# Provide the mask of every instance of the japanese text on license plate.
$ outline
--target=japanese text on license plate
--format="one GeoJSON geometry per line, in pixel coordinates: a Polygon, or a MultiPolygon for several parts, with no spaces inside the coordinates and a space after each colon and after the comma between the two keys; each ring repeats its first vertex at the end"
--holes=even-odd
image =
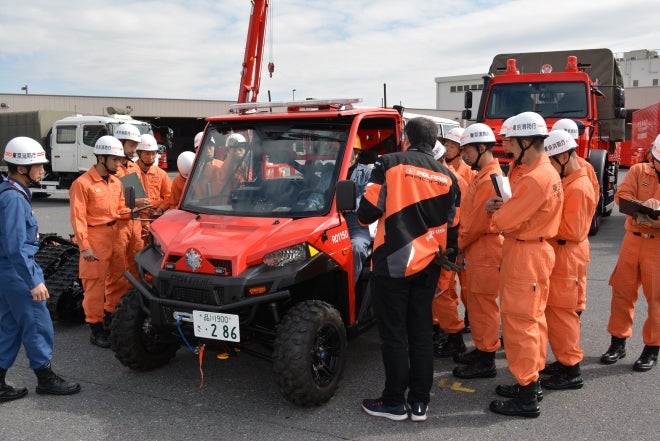
{"type": "Polygon", "coordinates": [[[198,337],[237,342],[240,342],[240,338],[239,315],[193,310],[193,317],[194,334],[198,337]]]}

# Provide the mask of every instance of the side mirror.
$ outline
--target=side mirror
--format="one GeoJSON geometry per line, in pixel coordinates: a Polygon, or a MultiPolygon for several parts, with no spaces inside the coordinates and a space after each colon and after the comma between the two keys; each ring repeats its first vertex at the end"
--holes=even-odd
{"type": "Polygon", "coordinates": [[[624,89],[620,86],[616,86],[614,89],[614,107],[617,108],[625,108],[625,98],[624,89]]]}
{"type": "Polygon", "coordinates": [[[465,120],[471,120],[472,118],[472,112],[470,109],[466,109],[462,111],[462,119],[465,120]]]}
{"type": "Polygon", "coordinates": [[[615,107],[615,118],[621,119],[625,119],[627,116],[627,112],[625,108],[621,107],[617,107],[616,109],[615,107]]]}
{"type": "Polygon", "coordinates": [[[575,124],[576,123],[578,130],[578,134],[581,136],[585,131],[586,126],[585,125],[581,120],[574,120],[575,124]]]}
{"type": "Polygon", "coordinates": [[[472,108],[472,103],[473,95],[471,90],[469,90],[465,92],[464,99],[464,107],[466,110],[472,108]]]}
{"type": "Polygon", "coordinates": [[[343,180],[337,182],[336,186],[337,204],[337,210],[341,212],[344,211],[352,211],[356,209],[356,186],[354,181],[350,180],[343,180]]]}

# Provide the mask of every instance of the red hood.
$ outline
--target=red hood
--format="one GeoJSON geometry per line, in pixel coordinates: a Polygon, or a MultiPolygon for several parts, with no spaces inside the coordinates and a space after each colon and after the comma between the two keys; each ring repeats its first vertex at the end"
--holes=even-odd
{"type": "MultiPolygon", "coordinates": [[[[294,220],[290,218],[271,218],[198,214],[177,210],[170,210],[151,224],[151,230],[158,241],[167,260],[170,256],[183,256],[193,247],[205,259],[216,259],[232,261],[233,275],[239,274],[248,266],[260,263],[266,253],[304,242],[314,242],[324,229],[338,224],[336,215],[322,219],[315,217],[294,220]]],[[[177,269],[191,270],[183,265],[176,265],[177,269]]],[[[205,272],[204,264],[199,271],[205,272]]]]}

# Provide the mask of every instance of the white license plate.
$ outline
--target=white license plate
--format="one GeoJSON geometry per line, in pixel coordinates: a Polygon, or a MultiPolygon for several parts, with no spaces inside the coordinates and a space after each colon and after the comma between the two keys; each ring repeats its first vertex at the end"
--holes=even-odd
{"type": "Polygon", "coordinates": [[[193,310],[193,317],[194,334],[198,337],[237,342],[240,342],[240,338],[239,315],[193,310]]]}

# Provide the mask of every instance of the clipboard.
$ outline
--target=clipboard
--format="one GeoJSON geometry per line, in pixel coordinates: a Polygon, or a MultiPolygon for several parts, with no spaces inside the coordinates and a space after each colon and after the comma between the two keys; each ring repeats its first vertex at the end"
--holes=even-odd
{"type": "Polygon", "coordinates": [[[635,217],[636,213],[640,213],[648,215],[652,220],[657,220],[660,215],[660,209],[653,209],[649,207],[645,206],[639,201],[620,198],[619,201],[619,212],[635,217]]]}
{"type": "Polygon", "coordinates": [[[122,182],[125,193],[128,187],[133,187],[135,191],[135,198],[146,198],[147,196],[141,181],[137,173],[131,173],[119,178],[122,182]]]}
{"type": "Polygon", "coordinates": [[[490,177],[496,192],[497,196],[502,198],[503,202],[507,202],[511,198],[512,194],[508,177],[500,175],[494,173],[489,175],[490,177]]]}

